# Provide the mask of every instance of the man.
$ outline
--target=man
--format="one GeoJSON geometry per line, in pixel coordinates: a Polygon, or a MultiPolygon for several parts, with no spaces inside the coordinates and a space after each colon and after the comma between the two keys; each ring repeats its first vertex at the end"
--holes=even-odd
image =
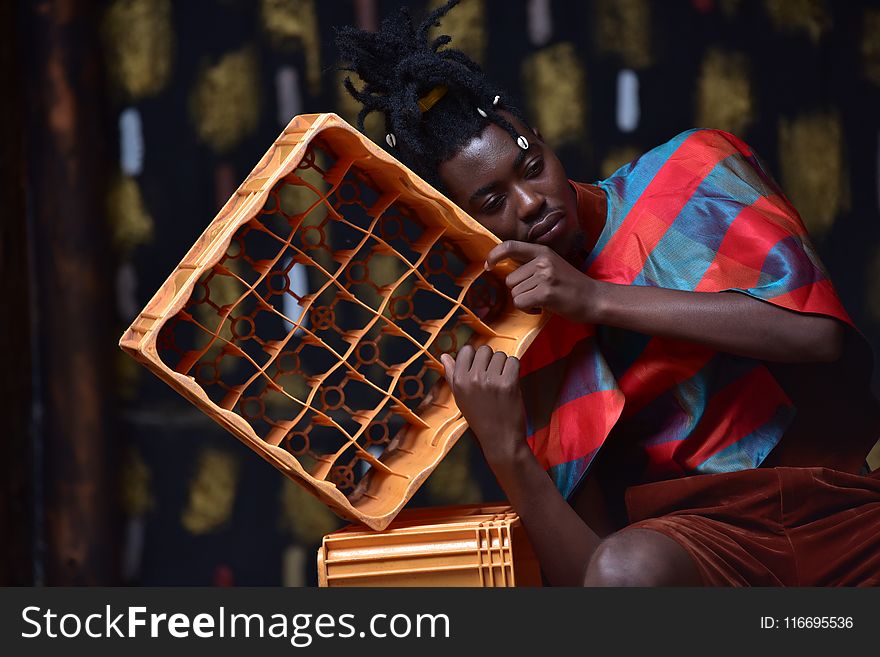
{"type": "Polygon", "coordinates": [[[359,120],[373,110],[385,113],[389,150],[504,241],[487,256],[487,269],[508,257],[521,265],[505,281],[518,308],[550,310],[553,317],[520,362],[483,346],[443,357],[447,381],[492,470],[525,525],[549,583],[565,585],[880,584],[880,475],[860,476],[866,454],[880,434],[880,411],[867,389],[871,354],[848,318],[811,247],[799,218],[747,146],[731,135],[711,130],[685,132],[594,186],[570,182],[556,156],[464,54],[446,47],[448,36],[427,43],[427,30],[457,3],[452,0],[414,31],[407,15],[385,21],[376,35],[344,27],[336,37],[343,60],[367,83],[361,91],[347,81],[347,89],[365,105],[359,120]]]}

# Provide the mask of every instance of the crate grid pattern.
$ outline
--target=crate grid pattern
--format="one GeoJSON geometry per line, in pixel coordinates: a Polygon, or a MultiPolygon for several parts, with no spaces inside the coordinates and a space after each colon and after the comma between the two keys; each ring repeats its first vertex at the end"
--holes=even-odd
{"type": "MultiPolygon", "coordinates": [[[[452,323],[459,322],[484,335],[497,334],[464,303],[483,270],[476,262],[452,280],[458,292],[454,298],[433,285],[431,279],[439,273],[452,277],[446,264],[455,248],[442,241],[443,228],[426,229],[412,248],[417,256],[413,263],[402,257],[383,236],[378,225],[397,198],[386,193],[367,209],[360,203],[360,185],[370,185],[361,174],[354,182],[349,175],[356,170],[356,161],[343,161],[327,172],[316,166],[314,144],[296,169],[316,168],[330,187],[324,193],[293,172],[272,189],[267,207],[233,236],[234,260],[245,260],[256,276],[253,284],[228,267],[229,254],[202,277],[191,300],[160,337],[160,346],[175,371],[186,376],[196,369],[195,379],[203,388],[218,384],[224,394],[217,404],[228,411],[234,408],[250,423],[262,420],[271,427],[263,439],[274,445],[282,444],[296,456],[309,456],[319,465],[310,473],[321,480],[329,476],[340,488],[351,489],[354,485],[353,465],[361,459],[394,475],[359,440],[367,433],[367,446],[387,444],[390,438],[389,417],[379,417],[387,409],[413,426],[427,426],[406,403],[424,399],[426,368],[442,374],[442,364],[431,350],[442,331],[453,354],[457,345],[452,323]],[[377,289],[380,305],[375,310],[348,290],[350,285],[368,283],[369,259],[356,257],[369,247],[368,241],[375,241],[370,253],[396,256],[404,271],[390,284],[377,289]],[[279,265],[287,253],[292,253],[291,262],[314,268],[325,280],[319,289],[297,299],[301,312],[297,318],[287,317],[271,300],[285,294],[292,295],[289,278],[279,265]],[[280,188],[289,184],[306,186],[319,197],[305,212],[293,216],[283,215],[287,221],[287,236],[277,234],[260,221],[262,215],[276,216],[280,188]],[[232,277],[244,290],[232,304],[216,308],[218,325],[206,327],[196,319],[195,307],[210,302],[210,280],[218,275],[232,277]],[[450,306],[443,316],[418,321],[426,337],[421,342],[397,324],[413,316],[413,295],[420,290],[431,291],[450,306]],[[360,240],[353,248],[330,251],[337,268],[332,272],[310,256],[309,249],[328,244],[327,234],[332,223],[350,228],[360,240]],[[286,391],[268,371],[286,357],[296,372],[307,376],[309,392],[302,400],[286,391]],[[231,387],[218,379],[219,361],[224,355],[244,359],[254,370],[244,381],[231,387]],[[368,339],[374,333],[402,338],[414,347],[413,353],[400,362],[382,362],[380,340],[368,339]],[[373,408],[358,409],[346,404],[345,387],[350,380],[360,382],[383,397],[373,408]],[[308,346],[327,350],[334,363],[319,373],[304,372],[297,366],[301,349],[308,346]],[[362,327],[347,330],[337,325],[334,309],[339,301],[349,301],[371,317],[362,327]],[[257,312],[269,312],[290,328],[280,340],[264,340],[254,334],[257,312]],[[310,434],[315,426],[332,427],[345,441],[331,454],[310,450],[310,434]],[[262,395],[271,390],[283,396],[299,411],[289,420],[268,419],[262,395]],[[208,338],[200,348],[184,351],[175,344],[174,330],[179,321],[189,322],[208,338]],[[246,245],[253,230],[277,242],[278,250],[269,260],[250,259],[246,245]],[[360,372],[359,368],[377,361],[391,379],[385,389],[360,372]],[[348,220],[343,212],[346,205],[361,208],[371,223],[363,227],[348,220]],[[261,363],[240,347],[240,342],[255,339],[268,357],[261,363]],[[328,412],[341,409],[357,423],[355,431],[341,424],[328,412]],[[336,351],[321,334],[334,330],[345,344],[345,351],[336,351]],[[328,218],[301,231],[303,221],[322,207],[328,218]],[[244,396],[260,377],[266,381],[260,395],[244,396]],[[418,373],[403,376],[407,369],[422,359],[425,365],[418,373]],[[235,313],[248,298],[254,303],[251,313],[235,313]],[[341,368],[345,378],[339,385],[326,383],[341,368]],[[404,281],[415,278],[409,293],[399,293],[404,281]],[[358,453],[346,463],[337,465],[352,447],[358,453]],[[233,339],[224,338],[220,331],[228,323],[233,339]],[[438,258],[440,267],[428,266],[429,254],[438,258]],[[319,297],[331,295],[328,305],[316,305],[319,297]],[[214,358],[205,358],[218,342],[214,358]],[[299,230],[303,246],[293,241],[299,230]]],[[[407,220],[402,216],[393,218],[398,223],[407,220]]],[[[495,279],[483,278],[484,285],[495,279]]]]}
{"type": "Polygon", "coordinates": [[[265,457],[342,514],[378,527],[386,525],[466,426],[449,393],[436,393],[443,370],[439,354],[456,352],[469,338],[476,343],[500,343],[510,353],[522,352],[542,321],[512,309],[500,277],[484,272],[481,261],[496,240],[477,227],[449,210],[438,220],[435,200],[424,201],[424,189],[437,193],[374,146],[332,114],[295,119],[124,336],[120,344],[265,457]],[[473,242],[481,240],[482,257],[474,258],[473,242]],[[337,130],[316,129],[316,117],[337,130]],[[387,484],[387,479],[402,479],[402,485],[387,484]],[[293,462],[277,452],[276,447],[293,457],[293,462]]]}

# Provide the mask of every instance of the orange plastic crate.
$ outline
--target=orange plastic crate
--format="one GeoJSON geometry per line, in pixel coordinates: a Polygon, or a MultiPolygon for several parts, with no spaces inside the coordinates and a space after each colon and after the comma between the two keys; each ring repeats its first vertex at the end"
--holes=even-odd
{"type": "Polygon", "coordinates": [[[441,352],[455,353],[467,340],[520,356],[546,320],[514,309],[502,278],[514,265],[508,262],[491,274],[483,271],[483,261],[498,240],[454,204],[333,113],[295,117],[121,338],[120,346],[258,454],[341,514],[375,529],[385,528],[465,430],[466,424],[442,378],[441,352]]]}
{"type": "Polygon", "coordinates": [[[317,558],[319,587],[408,587],[493,587],[542,586],[538,561],[518,517],[509,506],[466,505],[462,506],[403,510],[385,531],[375,532],[358,525],[353,525],[324,537],[317,558]]]}

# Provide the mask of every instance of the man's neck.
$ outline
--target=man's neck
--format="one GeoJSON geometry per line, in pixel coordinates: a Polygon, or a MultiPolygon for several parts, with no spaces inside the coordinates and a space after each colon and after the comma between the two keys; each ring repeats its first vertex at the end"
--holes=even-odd
{"type": "Polygon", "coordinates": [[[594,248],[605,225],[607,210],[607,200],[604,192],[599,186],[570,181],[572,189],[576,197],[578,219],[582,234],[582,239],[573,251],[578,252],[572,254],[573,259],[582,261],[588,257],[594,248]]]}

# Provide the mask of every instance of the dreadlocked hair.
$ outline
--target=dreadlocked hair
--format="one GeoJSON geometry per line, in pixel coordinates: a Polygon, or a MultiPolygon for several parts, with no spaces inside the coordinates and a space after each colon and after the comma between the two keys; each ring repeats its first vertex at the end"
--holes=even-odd
{"type": "Polygon", "coordinates": [[[524,118],[517,109],[504,103],[505,93],[489,81],[479,66],[460,50],[443,47],[453,39],[444,34],[429,42],[428,33],[460,0],[450,0],[435,10],[415,29],[408,8],[401,8],[398,14],[383,21],[378,32],[366,31],[347,26],[336,29],[336,43],[341,61],[340,70],[355,71],[365,84],[359,91],[348,76],[344,81],[345,88],[363,106],[357,117],[358,128],[363,132],[365,118],[372,112],[384,113],[386,132],[395,136],[396,145],[390,152],[410,168],[437,188],[444,189],[438,173],[439,165],[453,156],[471,139],[480,134],[490,122],[502,127],[516,141],[519,135],[515,127],[498,112],[503,108],[525,124],[524,118]],[[423,112],[418,101],[441,84],[447,90],[435,104],[423,112]],[[493,100],[500,95],[501,100],[495,107],[493,100]],[[478,114],[477,107],[486,113],[485,117],[478,114]]]}

